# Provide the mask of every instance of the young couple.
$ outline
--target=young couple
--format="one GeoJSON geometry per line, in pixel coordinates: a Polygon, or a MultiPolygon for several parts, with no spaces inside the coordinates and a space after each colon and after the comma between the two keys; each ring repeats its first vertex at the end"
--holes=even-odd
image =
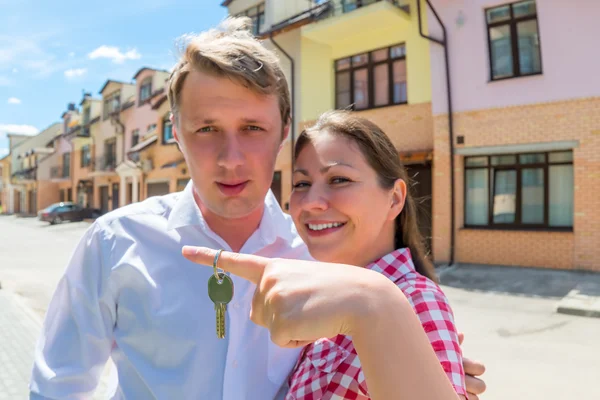
{"type": "Polygon", "coordinates": [[[248,19],[228,19],[219,28],[204,32],[189,42],[168,83],[175,138],[186,160],[192,178],[185,191],[151,199],[115,210],[94,222],[76,248],[52,299],[37,346],[30,388],[30,399],[68,399],[91,397],[108,357],[114,361],[119,376],[112,399],[405,399],[436,399],[476,398],[484,389],[482,365],[462,358],[457,330],[447,298],[436,284],[434,268],[426,258],[405,171],[390,140],[376,125],[351,113],[338,111],[327,113],[300,135],[295,146],[295,166],[289,216],[283,213],[269,189],[278,152],[290,129],[290,99],[287,83],[276,56],[255,40],[247,30],[248,19]],[[206,291],[217,249],[223,249],[218,258],[218,267],[230,272],[236,291],[227,311],[227,338],[216,338],[214,306],[206,291]]]}

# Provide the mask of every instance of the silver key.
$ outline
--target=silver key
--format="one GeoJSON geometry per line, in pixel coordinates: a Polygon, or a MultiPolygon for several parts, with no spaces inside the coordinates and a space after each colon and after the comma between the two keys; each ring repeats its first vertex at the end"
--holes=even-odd
{"type": "Polygon", "coordinates": [[[215,304],[216,320],[216,330],[218,339],[223,339],[226,333],[225,326],[225,314],[227,309],[227,305],[232,299],[234,291],[234,287],[233,282],[229,276],[224,274],[225,273],[218,272],[219,279],[213,273],[208,280],[208,293],[211,300],[215,304]]]}

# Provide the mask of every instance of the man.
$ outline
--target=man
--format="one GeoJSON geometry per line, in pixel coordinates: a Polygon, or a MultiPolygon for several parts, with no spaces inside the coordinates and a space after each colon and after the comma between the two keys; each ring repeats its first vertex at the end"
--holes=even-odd
{"type": "Polygon", "coordinates": [[[235,295],[227,310],[226,340],[216,338],[214,305],[207,296],[207,284],[211,271],[183,258],[180,251],[184,245],[203,246],[270,257],[309,259],[310,255],[296,232],[291,219],[282,212],[270,189],[276,157],[289,131],[290,99],[287,83],[276,56],[253,39],[247,29],[248,19],[228,19],[219,28],[204,32],[189,42],[169,81],[169,96],[175,137],[189,168],[191,181],[183,192],[157,197],[119,209],[100,218],[89,228],[77,247],[49,307],[42,334],[38,342],[30,387],[32,399],[86,398],[94,391],[104,365],[110,355],[117,368],[119,379],[114,399],[215,399],[238,400],[271,399],[286,392],[284,384],[298,357],[299,349],[281,349],[271,342],[267,330],[252,323],[249,314],[254,287],[245,280],[234,277],[235,295]]]}

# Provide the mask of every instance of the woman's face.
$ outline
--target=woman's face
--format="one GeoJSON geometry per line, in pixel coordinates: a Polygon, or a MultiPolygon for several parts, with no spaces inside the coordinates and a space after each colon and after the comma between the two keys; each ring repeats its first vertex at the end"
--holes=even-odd
{"type": "Polygon", "coordinates": [[[319,134],[301,150],[296,161],[293,182],[294,187],[290,201],[290,212],[298,231],[313,257],[320,261],[349,264],[363,266],[394,250],[394,220],[401,211],[404,203],[406,188],[404,181],[398,180],[392,189],[384,189],[380,186],[376,172],[367,162],[357,145],[344,137],[336,136],[324,131],[319,134]]]}

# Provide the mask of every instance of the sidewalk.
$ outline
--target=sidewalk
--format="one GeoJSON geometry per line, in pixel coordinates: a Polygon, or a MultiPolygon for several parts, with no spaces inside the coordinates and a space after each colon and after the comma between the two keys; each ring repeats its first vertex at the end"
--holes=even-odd
{"type": "Polygon", "coordinates": [[[545,269],[503,266],[488,266],[461,264],[456,266],[440,268],[438,271],[442,285],[446,285],[471,291],[501,293],[527,297],[535,297],[555,299],[556,303],[555,312],[560,313],[588,317],[600,318],[600,273],[577,271],[565,271],[545,269]]]}
{"type": "MultiPolygon", "coordinates": [[[[5,289],[0,289],[0,400],[25,400],[29,398],[28,384],[31,374],[35,344],[42,325],[40,318],[29,309],[18,296],[5,289]]],[[[94,399],[107,399],[106,391],[108,379],[108,367],[105,372],[99,386],[94,399]]]]}

